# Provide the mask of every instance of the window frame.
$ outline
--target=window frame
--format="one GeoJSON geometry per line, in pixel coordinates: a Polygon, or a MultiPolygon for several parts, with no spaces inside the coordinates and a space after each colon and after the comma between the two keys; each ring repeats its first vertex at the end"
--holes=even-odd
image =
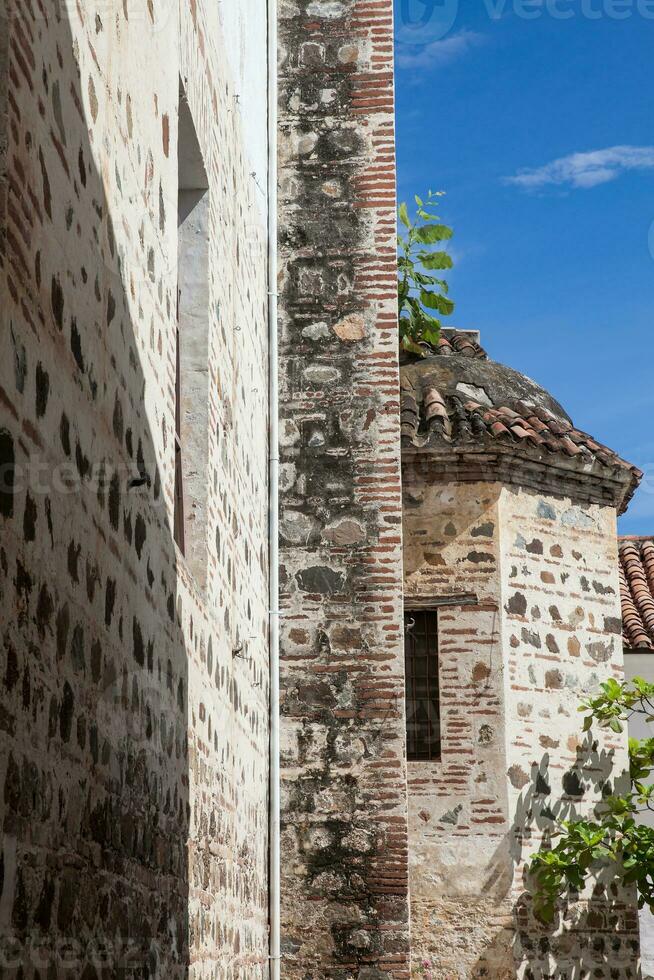
{"type": "Polygon", "coordinates": [[[412,606],[406,605],[404,611],[405,716],[406,752],[407,762],[440,762],[442,758],[442,727],[438,606],[412,606]],[[417,730],[417,724],[411,721],[420,704],[427,709],[427,720],[422,733],[417,730]],[[416,637],[424,638],[424,653],[417,655],[416,637]],[[419,694],[416,685],[424,681],[425,693],[419,694]],[[417,671],[416,667],[421,660],[425,671],[417,671]],[[424,628],[416,633],[416,625],[424,628]],[[436,717],[431,714],[435,705],[436,717]]]}

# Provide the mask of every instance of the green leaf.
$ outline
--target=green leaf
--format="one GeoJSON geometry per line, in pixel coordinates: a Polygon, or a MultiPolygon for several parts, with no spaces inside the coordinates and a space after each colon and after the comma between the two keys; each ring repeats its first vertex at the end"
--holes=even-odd
{"type": "Polygon", "coordinates": [[[535,911],[537,916],[545,923],[550,923],[553,921],[555,913],[555,904],[552,902],[544,902],[535,905],[535,911]]]}
{"type": "Polygon", "coordinates": [[[446,316],[451,314],[454,310],[454,304],[449,298],[437,293],[429,293],[425,290],[421,290],[420,297],[421,303],[429,309],[435,309],[442,315],[446,316]]]}
{"type": "Polygon", "coordinates": [[[424,252],[419,253],[418,258],[425,269],[432,270],[441,270],[453,268],[453,260],[446,252],[442,251],[429,253],[424,252]]]}
{"type": "Polygon", "coordinates": [[[409,337],[405,337],[402,341],[402,345],[403,349],[409,352],[417,354],[423,358],[427,356],[427,352],[416,342],[409,337]]]}
{"type": "Polygon", "coordinates": [[[423,329],[432,329],[440,332],[442,325],[439,319],[434,317],[427,313],[423,313],[422,321],[423,325],[423,329]]]}
{"type": "Polygon", "coordinates": [[[432,276],[428,276],[421,273],[414,273],[412,277],[415,282],[420,285],[440,285],[443,289],[443,285],[442,281],[432,276]]]}
{"type": "Polygon", "coordinates": [[[438,242],[451,239],[453,234],[452,229],[442,224],[435,224],[421,227],[416,230],[416,237],[418,241],[424,244],[434,244],[438,242]]]}
{"type": "Polygon", "coordinates": [[[428,343],[433,346],[437,346],[440,336],[440,329],[428,328],[422,331],[422,339],[428,343]]]}
{"type": "Polygon", "coordinates": [[[441,223],[436,211],[442,192],[430,192],[426,202],[416,194],[417,216],[413,225],[406,203],[401,203],[398,209],[399,222],[405,227],[398,230],[398,309],[400,342],[403,349],[422,356],[427,354],[419,343],[436,344],[440,335],[441,321],[429,311],[437,312],[442,316],[450,315],[454,309],[454,303],[447,298],[448,285],[445,280],[425,273],[429,271],[453,268],[452,258],[445,251],[434,251],[429,246],[452,237],[452,230],[441,223]]]}
{"type": "Polygon", "coordinates": [[[440,310],[439,302],[440,298],[439,294],[429,292],[423,289],[420,293],[420,300],[423,305],[429,309],[440,310]]]}

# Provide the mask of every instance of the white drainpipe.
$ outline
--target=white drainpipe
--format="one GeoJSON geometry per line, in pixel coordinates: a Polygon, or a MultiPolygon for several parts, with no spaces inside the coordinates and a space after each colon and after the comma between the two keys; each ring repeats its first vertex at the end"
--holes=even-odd
{"type": "Polygon", "coordinates": [[[278,61],[278,0],[268,0],[268,190],[269,350],[269,569],[270,591],[269,605],[270,713],[269,868],[270,980],[280,980],[281,949],[280,944],[281,887],[280,882],[280,742],[279,719],[279,548],[278,542],[279,520],[279,446],[278,307],[277,216],[278,198],[277,189],[278,61]]]}

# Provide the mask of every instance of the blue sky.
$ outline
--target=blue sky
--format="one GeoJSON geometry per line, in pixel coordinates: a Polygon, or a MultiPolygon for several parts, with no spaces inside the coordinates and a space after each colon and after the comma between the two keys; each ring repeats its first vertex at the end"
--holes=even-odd
{"type": "Polygon", "coordinates": [[[396,0],[397,115],[400,201],[431,189],[446,191],[440,217],[456,229],[451,248],[457,265],[449,276],[450,294],[458,306],[448,325],[479,330],[490,355],[531,376],[555,394],[576,423],[646,471],[645,485],[620,523],[621,533],[654,534],[654,354],[651,328],[654,310],[654,203],[654,149],[652,59],[654,44],[654,2],[648,0],[546,0],[454,0],[396,0]],[[573,12],[568,20],[552,14],[573,12]]]}

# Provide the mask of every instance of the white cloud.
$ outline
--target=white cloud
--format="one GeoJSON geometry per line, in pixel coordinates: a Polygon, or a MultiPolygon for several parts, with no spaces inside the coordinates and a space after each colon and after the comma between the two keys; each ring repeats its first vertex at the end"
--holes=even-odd
{"type": "Polygon", "coordinates": [[[654,147],[617,146],[600,150],[572,154],[535,169],[522,169],[514,176],[505,178],[505,183],[512,184],[527,190],[534,190],[550,185],[568,185],[574,188],[590,188],[616,179],[625,171],[654,169],[654,147]]]}
{"type": "Polygon", "coordinates": [[[425,45],[416,45],[399,42],[396,47],[396,65],[402,69],[414,69],[430,70],[442,67],[451,63],[485,40],[484,35],[465,29],[446,38],[434,41],[425,45]]]}

